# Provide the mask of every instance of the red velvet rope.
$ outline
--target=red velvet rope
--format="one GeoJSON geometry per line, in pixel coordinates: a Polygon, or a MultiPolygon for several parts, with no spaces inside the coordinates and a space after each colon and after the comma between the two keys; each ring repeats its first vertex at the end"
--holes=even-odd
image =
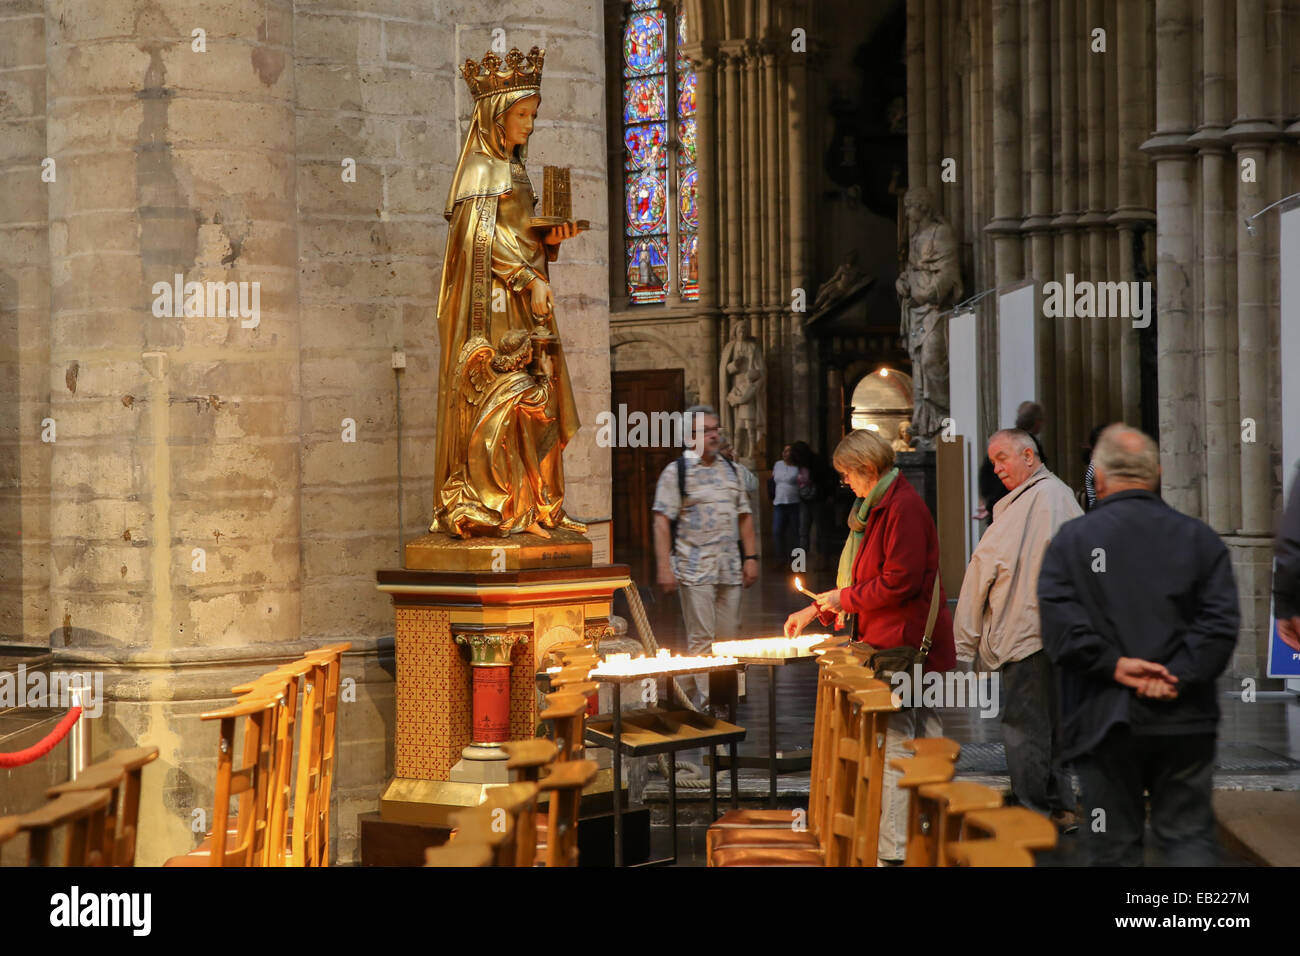
{"type": "Polygon", "coordinates": [[[11,753],[0,753],[0,768],[7,768],[21,766],[34,761],[48,753],[64,738],[82,714],[81,706],[73,706],[55,728],[44,738],[36,744],[23,750],[11,753]]]}

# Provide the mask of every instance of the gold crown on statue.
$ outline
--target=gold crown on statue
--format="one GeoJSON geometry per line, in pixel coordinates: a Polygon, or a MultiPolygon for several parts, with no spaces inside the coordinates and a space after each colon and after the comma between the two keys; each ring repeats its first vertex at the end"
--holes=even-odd
{"type": "Polygon", "coordinates": [[[503,59],[490,51],[478,63],[471,58],[466,60],[461,72],[476,100],[488,95],[519,89],[530,89],[540,92],[541,78],[545,52],[534,45],[526,55],[516,48],[512,48],[503,59]]]}

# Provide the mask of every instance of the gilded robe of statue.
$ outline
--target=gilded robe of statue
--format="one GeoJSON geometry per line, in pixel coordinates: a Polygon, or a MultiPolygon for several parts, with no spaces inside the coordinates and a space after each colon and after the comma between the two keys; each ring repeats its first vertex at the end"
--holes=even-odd
{"type": "Polygon", "coordinates": [[[487,359],[490,353],[504,357],[518,351],[502,343],[510,332],[532,333],[537,326],[526,287],[538,276],[549,282],[548,263],[556,254],[528,224],[537,201],[524,166],[526,145],[506,155],[495,127],[500,116],[516,102],[539,91],[523,87],[478,98],[444,213],[450,223],[438,307],[441,352],[434,510],[431,531],[462,536],[515,534],[538,524],[547,529],[564,522],[562,452],[579,427],[572,385],[558,339],[547,344],[552,374],[543,382],[515,371],[506,384],[487,359]]]}

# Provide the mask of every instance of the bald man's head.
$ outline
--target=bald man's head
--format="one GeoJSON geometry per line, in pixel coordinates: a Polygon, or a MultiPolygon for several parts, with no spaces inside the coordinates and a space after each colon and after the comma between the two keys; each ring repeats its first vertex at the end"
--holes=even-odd
{"type": "Polygon", "coordinates": [[[1107,427],[1100,435],[1093,453],[1094,482],[1099,499],[1120,491],[1139,489],[1154,491],[1158,487],[1160,474],[1159,451],[1154,441],[1138,429],[1119,423],[1107,427]]]}

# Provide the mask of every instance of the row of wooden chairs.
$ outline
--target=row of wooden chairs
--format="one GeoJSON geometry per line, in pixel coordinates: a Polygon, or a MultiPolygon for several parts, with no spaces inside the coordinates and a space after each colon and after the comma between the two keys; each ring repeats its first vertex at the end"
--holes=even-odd
{"type": "Polygon", "coordinates": [[[506,767],[518,777],[514,783],[489,789],[482,804],[452,815],[453,834],[447,845],[426,849],[426,866],[445,867],[478,866],[576,866],[578,861],[577,828],[582,791],[596,778],[597,763],[583,759],[585,719],[590,695],[596,693],[597,685],[587,679],[598,658],[588,645],[554,645],[549,651],[561,660],[561,670],[552,675],[551,684],[556,690],[546,696],[547,706],[538,717],[553,728],[553,739],[538,738],[502,744],[509,756],[506,767]],[[548,794],[547,814],[543,817],[537,810],[540,795],[548,794]]]}
{"type": "MultiPolygon", "coordinates": [[[[885,766],[885,741],[889,717],[901,706],[887,684],[876,679],[851,648],[829,648],[819,658],[809,807],[803,820],[790,810],[733,810],[722,816],[708,831],[706,849],[709,866],[874,866],[877,860],[885,766]]],[[[902,774],[897,785],[910,793],[905,866],[1033,865],[1032,851],[1047,849],[1056,844],[1056,829],[1048,819],[1023,808],[1003,807],[1002,793],[974,782],[952,780],[960,745],[945,738],[909,740],[903,745],[915,755],[890,762],[902,774]]]]}
{"type": "Polygon", "coordinates": [[[143,767],[158,757],[158,747],[142,747],[115,751],[103,760],[90,766],[74,780],[48,788],[46,805],[25,814],[0,818],[0,845],[21,833],[28,835],[27,866],[100,866],[129,867],[134,865],[143,767]]]}
{"type": "Polygon", "coordinates": [[[216,786],[211,830],[195,850],[167,861],[164,866],[327,866],[329,853],[332,792],[342,654],[352,646],[349,642],[318,648],[247,683],[231,688],[238,698],[233,705],[200,715],[201,720],[219,722],[216,786]],[[239,798],[236,815],[230,813],[232,798],[239,798]],[[243,739],[237,756],[236,737],[243,739]]]}

